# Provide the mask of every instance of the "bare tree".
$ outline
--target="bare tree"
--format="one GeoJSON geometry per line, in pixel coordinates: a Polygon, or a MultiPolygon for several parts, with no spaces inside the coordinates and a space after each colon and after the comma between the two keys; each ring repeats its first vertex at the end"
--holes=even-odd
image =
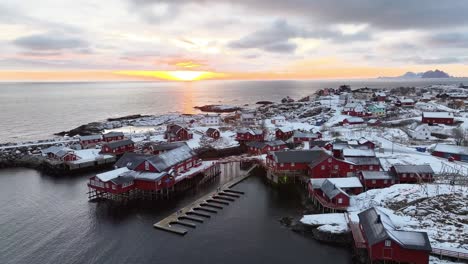
{"type": "Polygon", "coordinates": [[[468,143],[468,133],[467,129],[464,130],[463,128],[459,127],[457,128],[453,128],[452,131],[453,138],[454,138],[457,145],[467,145],[468,143]]]}

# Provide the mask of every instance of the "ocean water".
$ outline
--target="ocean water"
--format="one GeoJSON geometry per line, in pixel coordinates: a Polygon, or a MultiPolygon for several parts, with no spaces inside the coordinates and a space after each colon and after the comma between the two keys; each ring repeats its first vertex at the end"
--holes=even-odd
{"type": "Polygon", "coordinates": [[[163,204],[127,207],[88,202],[86,183],[89,175],[71,178],[50,177],[29,169],[2,169],[0,173],[0,241],[0,264],[47,264],[51,263],[70,264],[94,263],[99,264],[183,264],[188,263],[195,264],[218,263],[228,264],[251,263],[268,263],[272,264],[297,263],[343,264],[351,262],[350,250],[322,244],[309,237],[295,233],[278,222],[279,218],[286,216],[299,217],[302,213],[299,200],[294,195],[282,193],[264,183],[260,177],[250,177],[233,188],[246,192],[243,196],[202,224],[197,224],[197,229],[190,229],[186,236],[181,236],[154,229],[152,225],[178,208],[189,203],[210,189],[203,189],[196,193],[163,204]]]}
{"type": "Polygon", "coordinates": [[[134,114],[161,114],[169,112],[196,113],[193,107],[207,104],[225,104],[241,106],[247,104],[251,105],[260,100],[278,101],[287,96],[298,99],[325,87],[337,87],[342,84],[349,84],[353,88],[365,87],[384,88],[389,88],[408,85],[415,86],[424,86],[432,84],[457,84],[468,80],[460,79],[388,80],[364,80],[314,81],[211,81],[189,82],[115,82],[93,83],[0,83],[0,143],[42,139],[50,137],[55,133],[71,129],[83,124],[95,121],[101,121],[111,117],[117,117],[134,114]]]}

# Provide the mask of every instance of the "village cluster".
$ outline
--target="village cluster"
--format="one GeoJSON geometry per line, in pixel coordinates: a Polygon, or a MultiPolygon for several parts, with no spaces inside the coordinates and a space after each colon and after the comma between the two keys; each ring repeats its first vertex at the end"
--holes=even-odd
{"type": "MultiPolygon", "coordinates": [[[[217,159],[203,160],[199,157],[200,149],[219,149],[238,148],[244,153],[240,157],[255,162],[266,171],[266,178],[276,185],[295,183],[305,186],[311,203],[322,213],[348,213],[357,207],[352,202],[375,189],[388,189],[397,186],[434,186],[438,184],[458,185],[465,192],[461,197],[466,199],[468,172],[468,93],[466,89],[453,86],[441,86],[421,88],[398,88],[390,90],[382,90],[366,88],[352,90],[347,86],[342,86],[337,89],[322,89],[315,94],[296,101],[288,97],[280,103],[270,103],[251,109],[244,109],[230,113],[215,114],[181,115],[164,124],[159,123],[151,128],[153,132],[123,133],[119,128],[103,134],[80,136],[68,146],[54,146],[41,150],[48,159],[68,164],[71,169],[90,166],[106,161],[115,162],[113,170],[95,175],[89,181],[90,198],[104,198],[117,200],[137,198],[159,199],[167,197],[173,192],[190,188],[201,182],[217,176],[221,172],[217,159]]],[[[449,247],[444,249],[468,253],[468,246],[455,237],[451,244],[416,228],[398,226],[393,223],[389,212],[377,206],[360,209],[346,224],[354,236],[356,248],[365,249],[370,260],[415,263],[428,263],[430,254],[435,252],[434,242],[439,246],[448,243],[449,247]]],[[[468,233],[466,221],[456,228],[446,231],[468,233]]],[[[306,216],[303,222],[309,224],[314,221],[314,216],[306,216]]],[[[147,118],[137,121],[149,125],[151,119],[147,118]]],[[[421,199],[427,194],[420,190],[421,199]]]]}

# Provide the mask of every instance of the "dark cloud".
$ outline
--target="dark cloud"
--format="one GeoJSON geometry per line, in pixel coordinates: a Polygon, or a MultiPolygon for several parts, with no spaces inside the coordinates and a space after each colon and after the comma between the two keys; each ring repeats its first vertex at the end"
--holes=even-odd
{"type": "Polygon", "coordinates": [[[453,64],[462,63],[464,60],[460,58],[454,57],[447,57],[429,58],[425,58],[417,56],[413,56],[415,57],[411,57],[400,59],[397,61],[410,62],[418,64],[453,64]]]}
{"type": "Polygon", "coordinates": [[[21,37],[18,38],[13,41],[13,44],[24,49],[44,51],[65,50],[73,50],[77,51],[81,53],[90,53],[89,44],[85,41],[78,37],[64,35],[50,32],[43,34],[38,34],[21,37]]]}
{"type": "Polygon", "coordinates": [[[429,45],[438,47],[451,48],[455,47],[462,48],[468,48],[468,34],[466,33],[452,32],[444,32],[446,33],[432,34],[430,36],[426,38],[426,41],[429,45]]]}
{"type": "Polygon", "coordinates": [[[295,38],[308,38],[325,39],[338,42],[345,41],[370,40],[370,35],[366,32],[360,32],[356,34],[346,35],[336,30],[310,30],[291,25],[284,20],[276,20],[270,27],[256,31],[238,40],[233,41],[228,44],[229,48],[244,49],[256,48],[265,50],[270,52],[289,53],[295,51],[297,47],[296,43],[291,43],[290,39],[295,38]]]}
{"type": "Polygon", "coordinates": [[[343,23],[364,24],[368,24],[374,27],[389,29],[444,28],[448,26],[464,26],[468,21],[468,16],[465,14],[468,9],[468,1],[462,0],[441,1],[439,0],[395,0],[389,1],[367,0],[287,0],[257,0],[253,1],[249,0],[128,0],[135,6],[139,6],[145,17],[149,9],[147,7],[154,4],[167,4],[176,10],[184,4],[195,3],[205,6],[212,4],[224,3],[241,6],[253,12],[263,14],[302,16],[317,23],[326,24],[339,24],[343,23]]]}

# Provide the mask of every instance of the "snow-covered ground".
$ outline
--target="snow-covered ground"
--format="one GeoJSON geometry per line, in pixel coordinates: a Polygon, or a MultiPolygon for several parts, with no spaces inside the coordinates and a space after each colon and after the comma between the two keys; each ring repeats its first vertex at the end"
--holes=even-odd
{"type": "Polygon", "coordinates": [[[331,233],[344,233],[349,231],[346,219],[343,213],[334,213],[332,214],[322,214],[304,215],[300,221],[301,223],[312,226],[317,227],[318,230],[331,233]]]}
{"type": "MultiPolygon", "coordinates": [[[[468,187],[433,184],[426,184],[422,185],[414,184],[398,184],[387,188],[371,190],[351,198],[351,204],[348,211],[353,215],[373,206],[377,206],[387,214],[396,226],[403,230],[423,231],[427,232],[433,248],[438,248],[468,252],[468,246],[466,234],[468,233],[468,187]]],[[[355,220],[355,215],[351,217],[355,220]]]]}

